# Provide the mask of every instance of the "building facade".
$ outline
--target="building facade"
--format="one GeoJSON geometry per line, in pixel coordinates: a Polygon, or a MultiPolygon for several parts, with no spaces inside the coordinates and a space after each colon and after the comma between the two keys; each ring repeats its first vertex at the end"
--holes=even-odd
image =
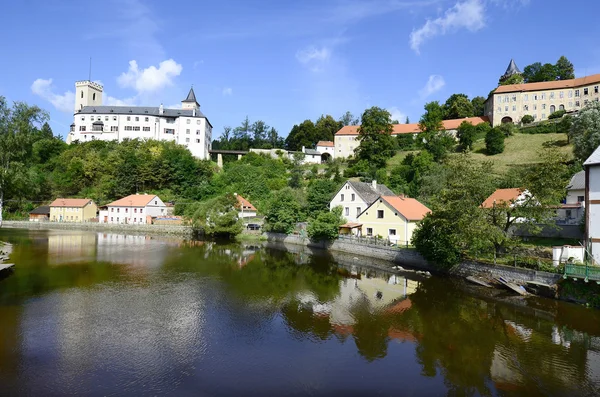
{"type": "Polygon", "coordinates": [[[557,211],[557,224],[580,225],[585,212],[585,171],[580,171],[572,177],[567,188],[567,194],[565,202],[560,207],[557,211]]]}
{"type": "Polygon", "coordinates": [[[151,224],[153,218],[167,215],[167,207],[163,201],[156,195],[152,195],[134,194],[115,201],[106,205],[106,210],[102,211],[102,215],[99,221],[100,223],[121,224],[151,224]]]}
{"type": "Polygon", "coordinates": [[[600,101],[600,74],[593,75],[574,79],[545,82],[528,83],[499,86],[488,98],[485,105],[485,114],[489,119],[493,127],[506,122],[519,123],[524,115],[531,115],[537,121],[547,120],[550,114],[560,110],[571,112],[578,111],[590,101],[600,101]]]}
{"type": "Polygon", "coordinates": [[[166,141],[172,141],[187,147],[194,156],[201,159],[209,159],[209,152],[212,140],[212,126],[207,118],[200,110],[193,88],[189,92],[187,97],[183,100],[181,109],[166,109],[161,105],[157,107],[117,106],[102,106],[102,99],[103,88],[99,84],[89,81],[78,81],[76,85],[76,95],[74,120],[67,138],[67,144],[76,141],[84,142],[94,140],[116,140],[120,142],[126,139],[152,139],[166,141]]]}
{"type": "Polygon", "coordinates": [[[359,215],[372,203],[381,195],[390,196],[395,195],[389,188],[381,184],[377,184],[377,180],[370,183],[347,181],[335,195],[330,202],[330,210],[338,206],[342,206],[342,216],[349,222],[357,222],[359,215]]]}
{"type": "Polygon", "coordinates": [[[588,249],[592,256],[596,264],[600,264],[600,146],[593,153],[584,163],[585,173],[585,181],[586,235],[586,240],[588,244],[588,249]]]}
{"type": "Polygon", "coordinates": [[[96,220],[98,208],[92,199],[80,199],[56,198],[50,205],[50,222],[91,222],[96,220]]]}

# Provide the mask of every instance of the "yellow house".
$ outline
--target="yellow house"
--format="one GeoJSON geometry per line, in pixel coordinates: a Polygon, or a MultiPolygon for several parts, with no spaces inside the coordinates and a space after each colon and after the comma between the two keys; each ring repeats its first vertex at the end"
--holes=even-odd
{"type": "Polygon", "coordinates": [[[79,199],[57,198],[50,206],[50,222],[89,222],[97,218],[97,205],[90,199],[79,199]]]}
{"type": "Polygon", "coordinates": [[[381,196],[364,211],[358,216],[358,223],[362,224],[362,234],[366,236],[381,237],[399,245],[405,245],[411,241],[417,222],[423,219],[430,210],[424,205],[415,199],[411,198],[394,196],[381,196]]]}

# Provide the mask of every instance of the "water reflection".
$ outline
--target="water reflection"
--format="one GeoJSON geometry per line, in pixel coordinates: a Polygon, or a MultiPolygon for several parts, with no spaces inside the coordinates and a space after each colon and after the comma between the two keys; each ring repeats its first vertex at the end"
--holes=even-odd
{"type": "Polygon", "coordinates": [[[535,299],[504,302],[456,281],[435,277],[425,278],[412,274],[393,274],[360,267],[343,256],[314,255],[304,250],[289,252],[262,247],[185,241],[178,239],[111,234],[47,232],[2,229],[0,238],[16,244],[11,261],[17,264],[16,272],[0,282],[0,380],[8,394],[198,394],[282,394],[330,394],[338,392],[428,395],[595,395],[600,381],[600,313],[564,303],[535,299]]]}

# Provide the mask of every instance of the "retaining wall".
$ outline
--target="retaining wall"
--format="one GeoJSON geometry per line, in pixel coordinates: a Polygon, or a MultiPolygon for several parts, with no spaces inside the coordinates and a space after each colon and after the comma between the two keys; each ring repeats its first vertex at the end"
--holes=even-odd
{"type": "Polygon", "coordinates": [[[178,225],[142,225],[120,224],[90,223],[69,223],[45,222],[10,221],[3,221],[2,227],[22,228],[42,230],[64,230],[103,231],[117,232],[131,234],[154,234],[179,236],[188,238],[193,236],[193,231],[191,227],[178,225]]]}

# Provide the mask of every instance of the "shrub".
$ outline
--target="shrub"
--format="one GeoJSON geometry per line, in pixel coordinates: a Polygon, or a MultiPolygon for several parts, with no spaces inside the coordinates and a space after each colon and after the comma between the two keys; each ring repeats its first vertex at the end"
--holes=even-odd
{"type": "Polygon", "coordinates": [[[397,134],[397,139],[398,149],[402,151],[416,150],[418,147],[418,139],[416,139],[414,134],[399,134],[398,136],[397,134]]]}
{"type": "Polygon", "coordinates": [[[485,137],[486,149],[488,155],[493,155],[501,153],[504,151],[504,143],[505,135],[499,128],[494,128],[488,132],[485,137]]]}
{"type": "Polygon", "coordinates": [[[532,123],[534,120],[533,116],[528,114],[527,114],[523,116],[521,120],[521,123],[525,125],[528,124],[532,123]]]}
{"type": "Polygon", "coordinates": [[[339,233],[339,226],[343,224],[345,220],[342,216],[342,207],[339,206],[332,209],[332,211],[320,212],[315,219],[311,219],[307,227],[307,233],[310,238],[315,241],[326,240],[333,240],[337,238],[339,233]]]}
{"type": "Polygon", "coordinates": [[[562,118],[566,113],[566,111],[564,110],[559,110],[552,113],[548,116],[548,119],[555,119],[562,118]]]}
{"type": "Polygon", "coordinates": [[[545,134],[559,132],[557,129],[557,123],[544,121],[532,126],[522,127],[520,130],[521,133],[530,134],[545,134]]]}
{"type": "Polygon", "coordinates": [[[497,127],[495,128],[497,129],[503,133],[505,137],[508,137],[513,135],[518,131],[518,127],[515,124],[511,123],[504,123],[497,127]]]}
{"type": "Polygon", "coordinates": [[[293,190],[289,188],[285,188],[276,192],[275,192],[267,203],[265,214],[265,230],[272,232],[289,234],[293,231],[297,223],[301,219],[302,213],[302,208],[293,190]]]}
{"type": "Polygon", "coordinates": [[[462,151],[471,150],[477,134],[477,127],[470,123],[465,121],[463,121],[460,125],[457,130],[457,134],[462,151]]]}

